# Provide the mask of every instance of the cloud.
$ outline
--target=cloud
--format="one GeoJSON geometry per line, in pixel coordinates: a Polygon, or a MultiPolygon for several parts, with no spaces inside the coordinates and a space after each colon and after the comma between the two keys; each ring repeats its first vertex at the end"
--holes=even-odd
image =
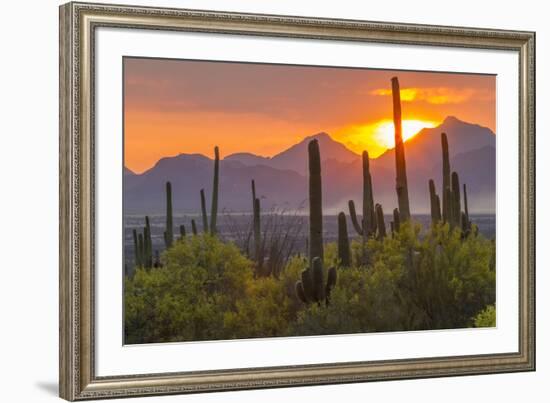
{"type": "MultiPolygon", "coordinates": [[[[467,102],[475,96],[477,99],[487,100],[490,94],[486,91],[469,88],[460,89],[447,87],[418,88],[412,87],[410,88],[403,88],[400,90],[401,100],[405,102],[418,101],[424,101],[429,103],[438,105],[447,104],[459,104],[467,102]]],[[[382,88],[371,90],[370,94],[378,96],[389,96],[393,93],[390,89],[382,88]]]]}

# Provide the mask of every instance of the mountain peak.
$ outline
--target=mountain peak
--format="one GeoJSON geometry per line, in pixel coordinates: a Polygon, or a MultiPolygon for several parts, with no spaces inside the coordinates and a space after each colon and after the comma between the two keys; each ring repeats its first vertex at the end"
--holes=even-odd
{"type": "Polygon", "coordinates": [[[465,123],[467,122],[462,121],[455,116],[451,115],[449,116],[447,116],[442,123],[442,125],[445,124],[465,123]]]}

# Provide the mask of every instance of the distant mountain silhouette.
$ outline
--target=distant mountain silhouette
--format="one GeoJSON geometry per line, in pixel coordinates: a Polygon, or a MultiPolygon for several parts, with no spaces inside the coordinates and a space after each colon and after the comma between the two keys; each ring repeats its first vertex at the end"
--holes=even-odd
{"type": "Polygon", "coordinates": [[[247,153],[239,153],[230,155],[224,160],[238,161],[249,166],[260,165],[264,165],[279,169],[287,170],[290,169],[303,175],[307,175],[307,145],[313,139],[317,139],[322,153],[321,157],[323,162],[333,159],[340,162],[349,163],[355,161],[359,156],[347,148],[342,144],[332,139],[329,134],[322,132],[305,138],[301,141],[282,152],[270,158],[262,157],[247,153]]]}
{"type": "MultiPolygon", "coordinates": [[[[250,180],[255,179],[257,193],[262,199],[262,209],[268,209],[276,206],[294,208],[304,204],[307,198],[307,144],[313,137],[319,140],[322,160],[323,190],[323,202],[327,215],[342,210],[347,211],[347,202],[351,197],[360,203],[362,187],[361,157],[330,137],[326,132],[304,138],[301,142],[270,158],[259,156],[249,153],[239,153],[230,155],[220,162],[220,207],[232,211],[249,211],[251,207],[250,180]]],[[[447,132],[451,161],[451,169],[458,172],[461,183],[467,183],[470,211],[474,212],[494,212],[496,179],[495,136],[490,129],[461,121],[454,117],[448,117],[439,127],[422,130],[405,144],[410,203],[412,213],[427,213],[429,209],[428,181],[431,177],[436,182],[437,192],[441,193],[441,132],[447,132]]],[[[125,211],[131,213],[160,213],[164,211],[164,185],[167,180],[172,182],[175,213],[200,213],[200,188],[205,188],[208,202],[211,194],[213,167],[213,160],[200,154],[181,154],[174,157],[161,158],[152,168],[138,176],[125,168],[124,181],[124,199],[125,211]]],[[[394,150],[389,150],[371,162],[375,201],[382,204],[385,212],[390,213],[397,205],[395,190],[395,171],[394,150]]]]}

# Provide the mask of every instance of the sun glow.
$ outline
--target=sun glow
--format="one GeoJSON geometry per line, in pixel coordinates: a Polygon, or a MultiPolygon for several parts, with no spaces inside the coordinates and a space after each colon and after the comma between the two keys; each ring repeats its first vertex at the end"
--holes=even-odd
{"type": "MultiPolygon", "coordinates": [[[[382,120],[375,123],[371,128],[373,136],[380,145],[386,148],[395,148],[395,142],[394,138],[395,134],[394,124],[392,120],[382,120]]],[[[403,140],[406,141],[413,137],[424,128],[432,128],[436,126],[438,122],[418,120],[403,120],[402,123],[403,140]]]]}

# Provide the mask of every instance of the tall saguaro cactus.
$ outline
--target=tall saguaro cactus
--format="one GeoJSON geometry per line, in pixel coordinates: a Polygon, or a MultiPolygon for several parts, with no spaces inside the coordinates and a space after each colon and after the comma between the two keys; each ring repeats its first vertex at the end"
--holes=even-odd
{"type": "Polygon", "coordinates": [[[448,142],[446,133],[441,133],[442,157],[443,182],[442,186],[443,206],[442,210],[443,216],[443,221],[447,223],[452,223],[452,217],[451,184],[451,175],[449,155],[448,142]]]}
{"type": "Polygon", "coordinates": [[[398,198],[398,205],[400,214],[400,218],[402,222],[410,220],[410,213],[408,191],[406,168],[405,151],[402,133],[402,116],[401,109],[400,88],[397,76],[391,79],[392,85],[393,111],[393,116],[395,131],[395,151],[396,173],[396,190],[398,198]]]}
{"type": "Polygon", "coordinates": [[[310,261],[317,257],[322,260],[324,255],[323,242],[322,190],[321,167],[321,162],[319,146],[317,139],[313,139],[308,143],[309,189],[309,253],[310,261]]]}
{"type": "Polygon", "coordinates": [[[203,225],[203,229],[204,233],[208,233],[209,230],[208,225],[208,217],[206,207],[206,201],[204,188],[200,190],[201,208],[202,219],[203,225]]]}
{"type": "Polygon", "coordinates": [[[217,231],[217,221],[218,199],[219,175],[219,150],[218,146],[215,146],[214,151],[215,155],[214,164],[214,176],[213,180],[212,201],[211,207],[210,230],[211,235],[215,235],[217,231]]]}
{"type": "Polygon", "coordinates": [[[172,193],[171,182],[167,181],[166,184],[166,223],[165,240],[166,248],[168,248],[172,245],[173,241],[173,226],[172,203],[172,193]]]}
{"type": "Polygon", "coordinates": [[[346,217],[344,212],[340,212],[338,215],[338,258],[342,267],[349,267],[351,264],[351,255],[347,227],[346,217]]]}

